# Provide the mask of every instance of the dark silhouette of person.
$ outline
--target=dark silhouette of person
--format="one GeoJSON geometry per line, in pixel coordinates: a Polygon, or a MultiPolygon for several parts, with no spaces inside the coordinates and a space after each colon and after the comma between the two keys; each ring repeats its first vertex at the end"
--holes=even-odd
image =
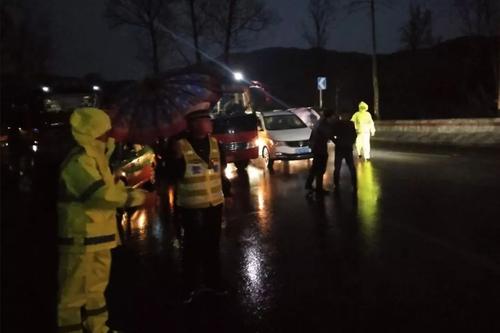
{"type": "Polygon", "coordinates": [[[353,189],[357,189],[357,184],[356,171],[353,156],[353,146],[356,141],[357,136],[354,124],[349,120],[344,120],[341,115],[337,115],[332,127],[333,141],[335,145],[334,179],[334,184],[336,192],[339,188],[340,178],[340,173],[342,165],[342,161],[345,160],[350,172],[351,178],[351,182],[353,189]]]}
{"type": "Polygon", "coordinates": [[[305,189],[311,192],[314,189],[317,195],[323,195],[328,194],[328,191],[324,190],[323,185],[323,176],[326,170],[328,159],[328,141],[332,138],[331,133],[331,126],[329,123],[329,119],[333,114],[330,110],[325,110],[323,115],[313,128],[311,134],[309,142],[313,155],[313,162],[308,175],[305,186],[305,189]],[[312,184],[315,179],[315,188],[313,188],[312,184]]]}

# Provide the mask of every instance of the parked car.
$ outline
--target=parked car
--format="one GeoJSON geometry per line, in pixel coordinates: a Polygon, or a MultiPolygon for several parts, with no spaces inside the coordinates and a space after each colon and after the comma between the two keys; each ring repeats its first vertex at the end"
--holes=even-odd
{"type": "Polygon", "coordinates": [[[299,108],[293,108],[288,110],[292,112],[300,118],[308,127],[313,128],[318,121],[319,121],[320,117],[319,113],[317,111],[310,107],[301,107],[299,108]]]}
{"type": "Polygon", "coordinates": [[[135,144],[131,145],[127,144],[128,145],[118,145],[116,154],[113,154],[113,160],[110,162],[115,173],[119,175],[121,180],[127,185],[135,188],[148,185],[154,184],[155,180],[155,154],[152,148],[148,146],[135,144]]]}
{"type": "Polygon", "coordinates": [[[259,136],[259,152],[264,159],[267,167],[271,170],[275,160],[295,160],[308,159],[312,157],[311,149],[309,146],[309,139],[311,134],[311,130],[300,118],[290,111],[284,110],[277,110],[268,112],[257,112],[259,136]]]}
{"type": "MultiPolygon", "coordinates": [[[[155,176],[155,154],[152,148],[146,145],[130,144],[118,144],[111,158],[110,165],[115,175],[128,186],[135,188],[141,187],[149,191],[154,190],[155,176]]],[[[130,238],[131,230],[130,219],[137,208],[119,208],[116,213],[117,225],[119,236],[122,243],[130,238]]]]}

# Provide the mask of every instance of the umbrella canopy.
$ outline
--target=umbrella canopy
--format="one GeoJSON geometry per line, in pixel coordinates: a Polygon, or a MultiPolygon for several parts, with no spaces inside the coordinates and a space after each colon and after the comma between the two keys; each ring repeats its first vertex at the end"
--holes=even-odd
{"type": "Polygon", "coordinates": [[[112,134],[118,141],[148,144],[155,142],[160,137],[165,138],[177,134],[185,128],[184,116],[197,105],[204,102],[209,102],[212,106],[221,98],[221,87],[213,77],[203,74],[166,74],[159,77],[147,79],[137,83],[130,85],[123,90],[109,111],[113,126],[112,134]]]}

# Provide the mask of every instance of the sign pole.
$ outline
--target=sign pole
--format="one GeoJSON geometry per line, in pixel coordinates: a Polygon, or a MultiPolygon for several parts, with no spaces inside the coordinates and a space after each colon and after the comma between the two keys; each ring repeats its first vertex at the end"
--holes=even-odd
{"type": "Polygon", "coordinates": [[[327,86],[327,81],[326,77],[317,77],[317,88],[319,91],[319,108],[322,109],[323,107],[323,90],[326,90],[327,86]]]}
{"type": "Polygon", "coordinates": [[[324,91],[320,89],[319,92],[319,108],[322,109],[323,107],[323,96],[322,91],[324,91]]]}

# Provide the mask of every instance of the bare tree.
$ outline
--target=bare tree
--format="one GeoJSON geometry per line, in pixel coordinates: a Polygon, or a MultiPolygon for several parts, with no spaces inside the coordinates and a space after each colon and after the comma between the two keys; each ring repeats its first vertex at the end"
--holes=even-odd
{"type": "Polygon", "coordinates": [[[303,36],[304,38],[312,48],[325,48],[328,42],[330,29],[335,19],[336,7],[336,0],[309,0],[308,9],[308,13],[310,24],[304,24],[303,27],[304,31],[303,36]]]}
{"type": "Polygon", "coordinates": [[[460,19],[463,33],[470,35],[486,35],[491,36],[500,33],[499,29],[500,17],[500,2],[497,0],[454,0],[453,2],[455,9],[456,9],[460,19]]]}
{"type": "Polygon", "coordinates": [[[493,37],[495,38],[497,42],[496,47],[493,48],[492,53],[491,60],[492,58],[492,67],[493,75],[495,76],[496,92],[496,100],[497,112],[496,116],[500,116],[500,44],[499,39],[500,39],[497,35],[497,37],[493,37]]]}
{"type": "Polygon", "coordinates": [[[409,50],[414,51],[422,47],[430,46],[435,43],[435,38],[433,37],[432,24],[432,13],[428,8],[423,8],[418,4],[411,2],[409,8],[409,21],[403,25],[400,30],[401,34],[401,41],[404,47],[409,50]]]}
{"type": "Polygon", "coordinates": [[[246,38],[253,34],[259,33],[277,20],[276,14],[267,8],[265,2],[260,0],[211,0],[209,6],[205,6],[205,13],[210,21],[209,27],[213,42],[222,45],[224,61],[229,63],[229,53],[233,47],[243,44],[246,38]]]}
{"type": "Polygon", "coordinates": [[[171,28],[175,22],[171,7],[175,0],[107,0],[105,15],[112,27],[117,27],[126,25],[142,29],[148,35],[150,43],[152,70],[155,74],[160,72],[160,52],[162,41],[164,41],[167,35],[161,27],[171,28]]]}
{"type": "Polygon", "coordinates": [[[379,100],[379,83],[377,53],[376,23],[376,11],[379,6],[384,6],[388,7],[391,2],[390,0],[351,0],[348,5],[348,9],[350,13],[361,10],[365,10],[368,9],[370,17],[371,28],[372,50],[372,79],[374,98],[374,105],[373,109],[375,118],[380,119],[379,100]]]}
{"type": "Polygon", "coordinates": [[[192,32],[193,40],[195,48],[195,54],[197,64],[201,63],[201,55],[199,51],[199,21],[197,13],[195,3],[196,5],[196,0],[187,0],[189,4],[189,9],[191,21],[192,28],[192,32]]]}
{"type": "MultiPolygon", "coordinates": [[[[453,0],[453,4],[459,16],[461,23],[462,32],[467,35],[472,36],[498,36],[500,33],[500,2],[497,0],[453,0]]],[[[500,46],[497,46],[491,50],[491,62],[492,74],[494,75],[496,83],[497,114],[500,114],[500,46]]]]}
{"type": "Polygon", "coordinates": [[[178,29],[182,34],[187,36],[192,39],[194,50],[194,55],[196,63],[201,63],[202,59],[200,49],[204,38],[208,33],[207,28],[210,23],[210,20],[207,14],[207,8],[211,5],[210,0],[183,0],[178,3],[177,11],[182,19],[180,20],[178,29]]]}
{"type": "Polygon", "coordinates": [[[15,1],[4,1],[0,5],[0,55],[1,65],[0,67],[2,74],[15,74],[17,77],[28,78],[28,79],[46,72],[52,51],[49,24],[44,18],[45,16],[43,5],[36,3],[28,4],[15,1]]]}
{"type": "Polygon", "coordinates": [[[185,51],[178,42],[172,36],[169,32],[159,29],[157,33],[157,38],[156,51],[157,57],[154,56],[153,47],[148,34],[143,31],[136,31],[130,34],[132,39],[135,41],[137,52],[136,58],[150,69],[152,73],[158,73],[154,71],[156,61],[158,64],[158,70],[161,71],[166,67],[180,61],[182,63],[190,64],[192,61],[185,53],[185,51]]]}

